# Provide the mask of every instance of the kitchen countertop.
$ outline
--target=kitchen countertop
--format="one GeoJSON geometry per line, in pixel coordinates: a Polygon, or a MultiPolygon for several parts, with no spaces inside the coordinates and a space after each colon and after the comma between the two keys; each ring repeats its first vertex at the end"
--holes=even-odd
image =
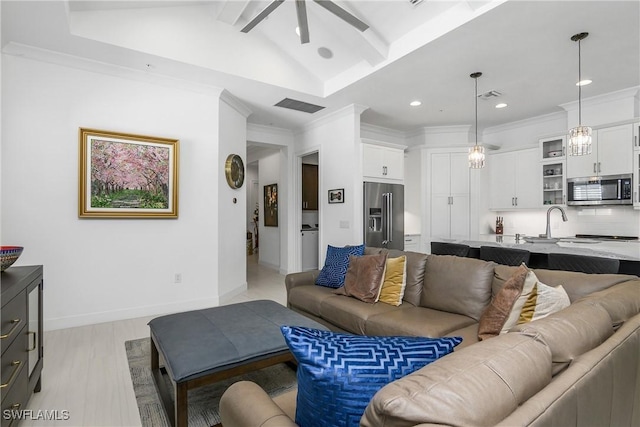
{"type": "Polygon", "coordinates": [[[632,261],[640,261],[640,241],[607,241],[588,239],[577,239],[573,237],[560,238],[561,240],[556,243],[530,243],[525,241],[522,236],[517,243],[514,235],[506,235],[486,234],[478,236],[478,240],[459,240],[436,238],[432,238],[432,241],[437,241],[466,244],[473,248],[478,248],[483,245],[492,246],[510,247],[527,250],[533,253],[563,253],[611,258],[632,261]]]}

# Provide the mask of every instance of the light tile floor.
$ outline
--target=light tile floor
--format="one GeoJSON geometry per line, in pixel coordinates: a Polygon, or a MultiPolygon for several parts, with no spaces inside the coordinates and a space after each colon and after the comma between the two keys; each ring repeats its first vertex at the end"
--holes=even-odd
{"type": "MultiPolygon", "coordinates": [[[[148,322],[155,316],[146,317],[45,332],[44,337],[45,350],[42,383],[42,391],[32,396],[27,407],[36,413],[40,410],[56,411],[69,411],[69,420],[24,420],[19,427],[42,426],[87,427],[92,426],[140,426],[140,420],[128,368],[124,346],[125,341],[149,336],[148,322]]],[[[231,303],[260,299],[271,299],[286,305],[285,277],[257,263],[257,254],[247,259],[247,274],[248,290],[232,299],[231,303]]]]}

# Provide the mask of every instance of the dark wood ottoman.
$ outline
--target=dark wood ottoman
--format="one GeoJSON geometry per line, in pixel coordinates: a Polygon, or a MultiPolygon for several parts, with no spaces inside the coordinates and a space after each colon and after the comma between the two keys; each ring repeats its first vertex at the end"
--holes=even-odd
{"type": "Polygon", "coordinates": [[[155,383],[169,419],[174,427],[186,427],[188,422],[187,397],[189,390],[251,371],[294,360],[280,331],[281,325],[302,326],[320,329],[328,329],[322,325],[270,300],[259,300],[157,317],[149,322],[151,339],[151,367],[155,383]],[[161,369],[166,370],[174,385],[175,404],[163,379],[161,369]],[[160,367],[160,354],[164,363],[164,368],[160,367]]]}

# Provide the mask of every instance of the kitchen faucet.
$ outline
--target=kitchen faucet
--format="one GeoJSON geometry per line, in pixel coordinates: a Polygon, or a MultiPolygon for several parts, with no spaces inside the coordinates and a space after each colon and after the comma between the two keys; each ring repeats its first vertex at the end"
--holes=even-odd
{"type": "Polygon", "coordinates": [[[551,212],[553,209],[557,209],[561,211],[563,223],[564,222],[568,221],[568,219],[565,212],[563,208],[559,206],[552,206],[547,210],[546,223],[546,231],[545,238],[549,239],[551,238],[550,217],[551,212]]]}

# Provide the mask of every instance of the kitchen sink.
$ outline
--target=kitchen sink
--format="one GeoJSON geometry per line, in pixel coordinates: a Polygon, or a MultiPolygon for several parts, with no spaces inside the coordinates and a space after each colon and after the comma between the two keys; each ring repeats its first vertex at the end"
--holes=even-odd
{"type": "Polygon", "coordinates": [[[557,238],[555,238],[537,237],[528,236],[524,237],[524,240],[529,243],[546,243],[550,244],[552,243],[556,243],[561,240],[557,238]]]}

